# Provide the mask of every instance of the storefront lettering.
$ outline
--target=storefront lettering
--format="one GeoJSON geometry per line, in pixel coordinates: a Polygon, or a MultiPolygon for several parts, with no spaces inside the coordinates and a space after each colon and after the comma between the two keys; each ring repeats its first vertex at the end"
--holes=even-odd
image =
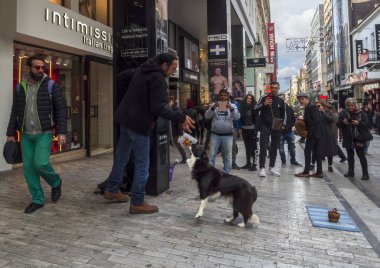
{"type": "Polygon", "coordinates": [[[60,26],[62,25],[63,27],[83,34],[83,38],[82,40],[84,44],[97,48],[105,50],[113,54],[112,37],[112,33],[108,33],[108,32],[97,27],[94,27],[83,22],[69,17],[65,11],[62,15],[58,12],[45,8],[45,21],[50,21],[54,24],[60,26]]]}

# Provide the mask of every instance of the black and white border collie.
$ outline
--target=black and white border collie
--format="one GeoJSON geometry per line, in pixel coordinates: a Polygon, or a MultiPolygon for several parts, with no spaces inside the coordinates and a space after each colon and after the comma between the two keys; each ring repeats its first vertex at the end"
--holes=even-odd
{"type": "Polygon", "coordinates": [[[239,213],[242,214],[244,221],[238,224],[239,227],[245,227],[247,222],[259,224],[259,219],[257,215],[253,214],[252,207],[257,198],[257,192],[255,187],[242,178],[222,172],[209,164],[209,159],[203,148],[198,145],[193,145],[190,147],[191,157],[186,161],[192,174],[192,178],[196,181],[198,186],[201,202],[198,212],[195,217],[198,218],[202,217],[209,198],[217,198],[222,197],[230,199],[230,202],[233,208],[232,216],[225,219],[225,223],[231,223],[238,217],[239,213]]]}

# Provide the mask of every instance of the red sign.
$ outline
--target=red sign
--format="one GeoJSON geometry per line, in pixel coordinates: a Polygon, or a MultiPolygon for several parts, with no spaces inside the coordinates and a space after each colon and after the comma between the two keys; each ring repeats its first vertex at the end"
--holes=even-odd
{"type": "Polygon", "coordinates": [[[267,24],[268,28],[268,56],[269,54],[268,62],[269,64],[273,64],[275,61],[276,46],[275,41],[275,36],[274,23],[269,23],[267,24]]]}

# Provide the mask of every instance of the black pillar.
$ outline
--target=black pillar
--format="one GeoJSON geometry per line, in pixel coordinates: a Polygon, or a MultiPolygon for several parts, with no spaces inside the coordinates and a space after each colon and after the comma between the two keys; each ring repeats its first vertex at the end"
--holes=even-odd
{"type": "Polygon", "coordinates": [[[210,86],[209,84],[210,93],[214,94],[213,98],[215,101],[215,94],[217,94],[220,89],[226,86],[230,88],[232,87],[232,69],[231,36],[231,0],[207,0],[208,46],[208,59],[209,65],[208,69],[210,86]],[[220,75],[216,74],[220,71],[220,75]]]}
{"type": "MultiPolygon", "coordinates": [[[[119,87],[117,81],[118,74],[124,70],[138,67],[150,58],[162,52],[167,52],[167,6],[168,0],[113,0],[113,40],[114,44],[113,65],[114,93],[114,113],[128,89],[119,87]]],[[[169,146],[169,124],[166,120],[159,118],[156,128],[152,131],[151,140],[150,165],[149,177],[146,189],[146,193],[150,195],[158,195],[169,188],[168,176],[170,163],[169,146]]],[[[114,140],[118,141],[118,126],[114,126],[114,140]]]]}

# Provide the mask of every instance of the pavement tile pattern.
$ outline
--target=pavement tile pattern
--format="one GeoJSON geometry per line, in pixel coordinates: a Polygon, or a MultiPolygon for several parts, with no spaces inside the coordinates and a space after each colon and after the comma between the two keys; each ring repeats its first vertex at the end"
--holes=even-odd
{"type": "MultiPolygon", "coordinates": [[[[30,215],[23,214],[23,210],[30,202],[30,198],[21,169],[0,173],[0,267],[214,267],[277,267],[281,268],[302,267],[380,267],[380,259],[362,233],[356,233],[312,227],[306,211],[306,205],[317,205],[331,207],[341,207],[340,201],[323,179],[312,178],[308,179],[293,177],[294,173],[301,170],[288,165],[281,167],[281,177],[258,178],[258,173],[245,170],[233,171],[233,173],[241,176],[257,187],[258,199],[253,207],[261,222],[258,226],[250,226],[245,229],[223,223],[224,218],[232,213],[227,201],[222,199],[209,203],[202,218],[194,219],[200,202],[195,185],[190,178],[190,174],[186,165],[177,165],[174,171],[173,180],[168,191],[157,197],[146,197],[147,202],[159,205],[160,212],[152,215],[133,215],[128,213],[129,203],[116,203],[105,200],[102,196],[93,194],[95,187],[108,176],[112,163],[112,154],[105,154],[89,158],[53,165],[63,178],[63,194],[58,203],[54,204],[50,201],[51,189],[43,182],[47,201],[45,207],[30,215]]],[[[238,156],[238,164],[244,165],[244,145],[239,141],[240,152],[238,156]]],[[[171,147],[172,159],[179,157],[178,152],[171,147]]],[[[298,160],[303,161],[302,151],[298,148],[298,160]]],[[[217,167],[223,166],[218,156],[217,167]]]]}

